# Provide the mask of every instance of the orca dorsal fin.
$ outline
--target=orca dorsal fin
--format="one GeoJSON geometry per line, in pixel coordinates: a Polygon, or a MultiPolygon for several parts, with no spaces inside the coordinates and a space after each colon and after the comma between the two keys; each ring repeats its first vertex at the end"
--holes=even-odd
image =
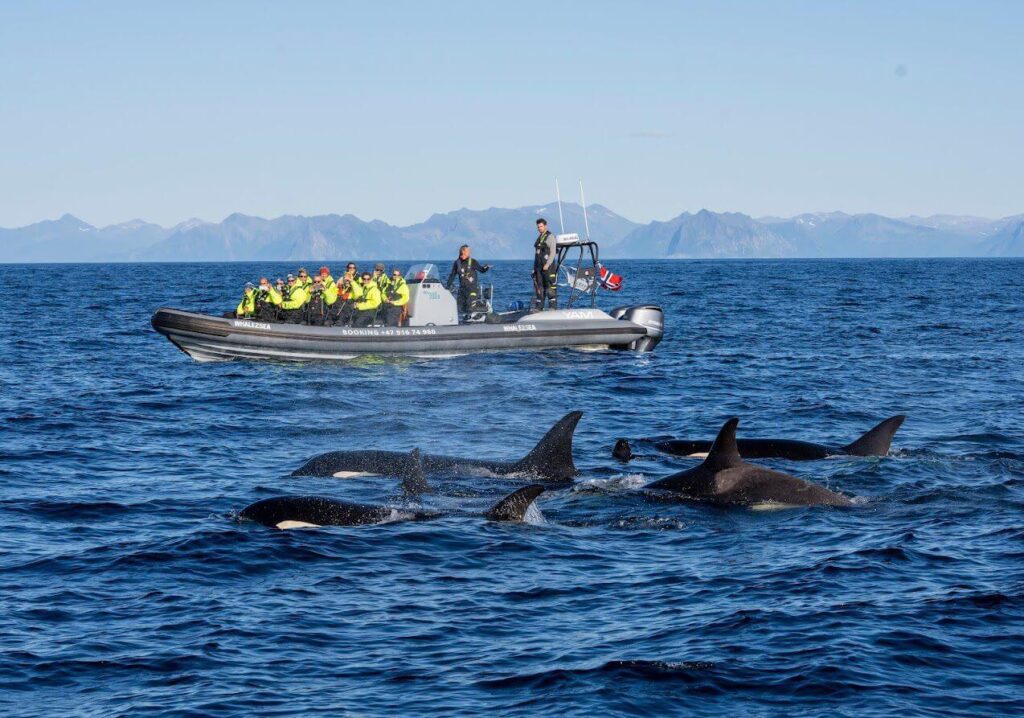
{"type": "Polygon", "coordinates": [[[540,478],[549,480],[562,481],[570,480],[577,472],[573,459],[572,442],[575,429],[582,415],[582,411],[573,411],[566,415],[551,428],[529,454],[515,465],[515,470],[534,473],[540,478]]]}
{"type": "Polygon", "coordinates": [[[517,522],[523,521],[525,514],[534,501],[545,489],[544,485],[534,484],[517,490],[497,502],[484,516],[489,520],[494,521],[517,522]]]}
{"type": "Polygon", "coordinates": [[[883,421],[867,432],[854,442],[842,448],[843,453],[856,456],[884,456],[888,454],[894,434],[906,419],[906,415],[896,415],[883,421]]]}
{"type": "Polygon", "coordinates": [[[743,463],[742,459],[739,453],[736,441],[736,431],[739,421],[739,417],[733,417],[725,422],[715,439],[704,462],[705,466],[717,470],[738,466],[743,463]]]}
{"type": "Polygon", "coordinates": [[[410,454],[408,465],[402,476],[402,486],[403,492],[408,496],[417,496],[424,493],[430,493],[431,489],[425,477],[420,449],[416,447],[410,454]]]}

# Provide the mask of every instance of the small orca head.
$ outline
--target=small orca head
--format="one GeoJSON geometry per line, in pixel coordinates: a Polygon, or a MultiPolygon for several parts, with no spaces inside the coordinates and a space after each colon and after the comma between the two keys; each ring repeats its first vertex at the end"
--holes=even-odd
{"type": "Polygon", "coordinates": [[[615,444],[612,453],[613,458],[625,462],[630,461],[633,457],[631,446],[628,440],[620,437],[615,444]]]}

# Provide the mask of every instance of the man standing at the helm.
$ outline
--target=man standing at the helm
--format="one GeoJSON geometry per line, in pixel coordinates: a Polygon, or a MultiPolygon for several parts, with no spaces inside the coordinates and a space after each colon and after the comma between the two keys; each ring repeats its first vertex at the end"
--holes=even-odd
{"type": "Polygon", "coordinates": [[[544,310],[545,297],[548,301],[548,309],[557,309],[557,270],[555,263],[557,254],[556,245],[556,238],[547,228],[547,223],[545,219],[541,218],[536,221],[538,236],[534,243],[535,254],[533,272],[533,280],[535,293],[532,306],[534,310],[544,310]]]}
{"type": "Polygon", "coordinates": [[[446,282],[446,288],[451,292],[454,287],[454,278],[459,277],[459,287],[457,297],[458,310],[460,314],[467,314],[475,310],[474,306],[481,297],[478,272],[487,272],[490,268],[489,264],[480,264],[476,259],[471,257],[471,250],[469,245],[461,245],[458,258],[454,261],[446,282]]]}

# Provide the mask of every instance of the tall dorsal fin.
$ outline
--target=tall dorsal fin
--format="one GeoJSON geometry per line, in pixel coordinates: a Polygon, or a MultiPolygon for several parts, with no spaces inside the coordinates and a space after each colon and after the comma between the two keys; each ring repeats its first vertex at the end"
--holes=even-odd
{"type": "Polygon", "coordinates": [[[732,417],[723,425],[709,451],[703,464],[709,468],[719,470],[739,465],[743,463],[737,447],[736,438],[736,431],[739,421],[739,417],[732,417]]]}
{"type": "Polygon", "coordinates": [[[420,449],[416,448],[411,451],[406,470],[403,471],[402,480],[402,489],[405,494],[411,496],[416,496],[425,493],[430,493],[431,489],[425,477],[420,449]]]}
{"type": "Polygon", "coordinates": [[[846,454],[857,456],[884,456],[888,454],[893,437],[906,418],[906,415],[896,415],[883,421],[850,444],[841,448],[846,454]]]}
{"type": "Polygon", "coordinates": [[[573,411],[566,415],[551,428],[530,453],[515,465],[516,471],[530,472],[536,474],[539,478],[558,481],[568,481],[577,473],[572,454],[572,442],[575,429],[582,415],[582,411],[573,411]]]}
{"type": "Polygon", "coordinates": [[[544,485],[534,484],[519,489],[505,497],[493,506],[485,515],[488,520],[499,521],[519,522],[523,521],[525,514],[534,501],[545,489],[544,485]]]}

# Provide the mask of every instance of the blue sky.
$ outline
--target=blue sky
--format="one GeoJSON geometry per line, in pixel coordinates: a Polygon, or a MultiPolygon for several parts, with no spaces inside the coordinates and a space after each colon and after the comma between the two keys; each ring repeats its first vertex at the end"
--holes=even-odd
{"type": "Polygon", "coordinates": [[[832,210],[900,215],[946,212],[995,216],[1024,212],[1021,171],[1024,167],[1023,2],[706,2],[626,3],[540,2],[0,3],[0,226],[17,226],[70,212],[97,225],[139,217],[167,225],[194,216],[216,221],[235,211],[266,216],[336,212],[397,223],[419,222],[435,211],[530,204],[550,199],[556,175],[568,191],[582,176],[590,202],[600,202],[636,221],[663,219],[702,208],[760,215],[832,210]]]}

